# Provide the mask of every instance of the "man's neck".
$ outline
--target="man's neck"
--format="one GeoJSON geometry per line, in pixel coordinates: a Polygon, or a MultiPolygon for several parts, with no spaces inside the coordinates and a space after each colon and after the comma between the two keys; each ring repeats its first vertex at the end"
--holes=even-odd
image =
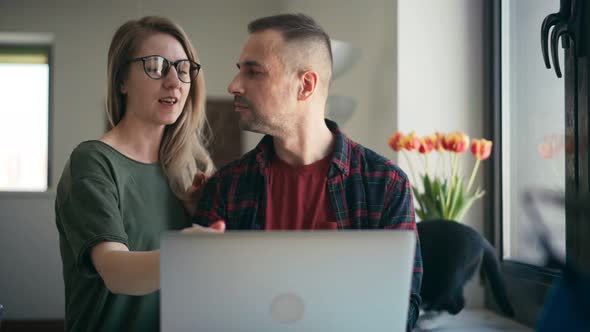
{"type": "Polygon", "coordinates": [[[147,126],[139,121],[126,121],[124,117],[116,127],[103,136],[100,140],[112,146],[120,152],[131,159],[146,163],[153,163],[159,161],[159,150],[164,130],[164,126],[147,126]]]}
{"type": "Polygon", "coordinates": [[[273,137],[275,152],[280,159],[291,165],[309,165],[324,158],[333,151],[335,143],[335,137],[325,123],[323,119],[315,119],[302,123],[287,135],[283,137],[273,137]]]}

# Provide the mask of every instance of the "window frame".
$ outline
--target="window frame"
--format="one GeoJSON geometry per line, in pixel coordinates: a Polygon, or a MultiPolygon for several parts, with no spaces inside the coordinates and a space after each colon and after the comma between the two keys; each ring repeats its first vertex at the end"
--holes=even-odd
{"type": "MultiPolygon", "coordinates": [[[[486,80],[485,95],[487,119],[486,134],[495,142],[492,155],[491,166],[486,169],[485,181],[490,194],[485,199],[486,214],[484,231],[486,236],[494,246],[501,261],[502,274],[506,282],[509,297],[516,311],[515,320],[530,326],[534,326],[545,301],[545,297],[552,284],[562,276],[561,271],[510,260],[503,259],[502,216],[502,89],[501,9],[502,0],[485,1],[484,27],[485,71],[486,80]]],[[[590,106],[588,100],[590,89],[588,84],[589,76],[588,49],[590,45],[590,4],[582,2],[580,10],[582,26],[579,32],[583,56],[573,54],[572,49],[565,49],[564,69],[566,140],[575,146],[574,150],[565,154],[566,198],[571,198],[578,194],[588,194],[590,187],[589,141],[588,136],[590,106]]],[[[582,271],[590,272],[590,242],[583,239],[590,237],[590,222],[582,223],[577,221],[577,215],[566,209],[566,255],[568,260],[573,260],[582,271]]],[[[485,286],[485,306],[500,313],[494,302],[489,286],[485,286]]],[[[541,47],[537,55],[541,56],[541,47]]]]}

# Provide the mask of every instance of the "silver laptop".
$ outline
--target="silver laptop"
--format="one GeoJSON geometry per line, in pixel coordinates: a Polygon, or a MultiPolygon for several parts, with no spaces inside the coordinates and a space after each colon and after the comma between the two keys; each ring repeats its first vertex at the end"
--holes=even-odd
{"type": "Polygon", "coordinates": [[[412,231],[358,231],[332,232],[230,232],[223,234],[186,235],[175,232],[163,234],[161,244],[161,331],[185,331],[228,332],[235,331],[258,332],[304,331],[308,332],[381,331],[405,331],[415,250],[415,237],[412,231]]]}

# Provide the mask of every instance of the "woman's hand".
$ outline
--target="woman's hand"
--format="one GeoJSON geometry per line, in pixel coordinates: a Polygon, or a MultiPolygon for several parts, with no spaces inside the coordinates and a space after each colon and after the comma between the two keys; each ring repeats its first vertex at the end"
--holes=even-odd
{"type": "Polygon", "coordinates": [[[208,227],[204,227],[199,225],[194,225],[191,227],[185,228],[180,232],[184,234],[203,233],[224,233],[225,231],[226,226],[224,221],[223,220],[219,220],[214,223],[208,227]]]}

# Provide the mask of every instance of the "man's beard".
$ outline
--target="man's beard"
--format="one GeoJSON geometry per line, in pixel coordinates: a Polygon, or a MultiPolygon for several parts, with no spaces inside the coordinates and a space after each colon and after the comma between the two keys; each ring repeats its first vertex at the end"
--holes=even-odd
{"type": "Polygon", "coordinates": [[[271,134],[272,129],[272,125],[270,125],[270,121],[260,114],[258,110],[249,100],[242,96],[234,96],[234,103],[247,106],[248,110],[241,114],[239,120],[239,126],[242,130],[254,132],[264,134],[271,134]]]}
{"type": "Polygon", "coordinates": [[[264,134],[268,134],[268,131],[264,129],[269,127],[264,124],[266,123],[256,116],[254,110],[250,108],[250,115],[241,114],[239,120],[239,126],[242,130],[259,133],[264,134]],[[248,118],[245,117],[248,116],[248,118]]]}

